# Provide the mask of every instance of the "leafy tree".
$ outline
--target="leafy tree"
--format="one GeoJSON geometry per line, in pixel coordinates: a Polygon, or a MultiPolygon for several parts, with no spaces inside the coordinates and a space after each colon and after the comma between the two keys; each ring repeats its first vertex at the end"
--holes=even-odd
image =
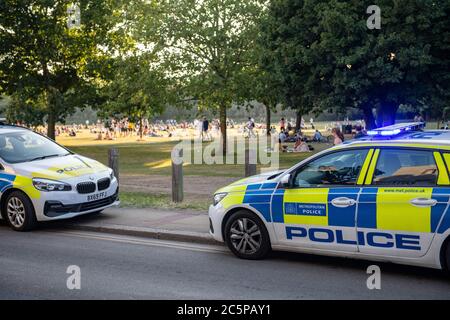
{"type": "Polygon", "coordinates": [[[252,64],[251,50],[255,43],[257,31],[257,21],[262,11],[261,1],[257,0],[179,0],[175,1],[167,0],[162,2],[163,13],[160,21],[161,39],[168,48],[167,57],[176,69],[176,83],[182,87],[182,93],[186,100],[196,100],[210,109],[218,111],[223,142],[223,153],[226,154],[226,131],[227,109],[234,103],[238,104],[248,100],[249,79],[247,70],[252,64]]]}
{"type": "Polygon", "coordinates": [[[19,92],[15,92],[11,97],[10,103],[4,107],[3,111],[8,123],[16,123],[18,122],[27,126],[36,127],[42,124],[42,120],[45,115],[44,111],[45,107],[43,101],[35,100],[26,100],[26,98],[21,96],[19,92]]]}
{"type": "Polygon", "coordinates": [[[297,1],[291,0],[273,0],[270,12],[272,19],[268,29],[270,49],[286,83],[292,82],[297,85],[287,87],[292,89],[293,96],[316,111],[333,110],[341,111],[351,107],[362,110],[368,127],[388,125],[394,122],[396,112],[401,104],[417,106],[428,104],[435,108],[441,108],[448,103],[448,72],[443,71],[442,67],[448,67],[449,32],[448,28],[449,1],[419,0],[412,1],[400,0],[381,0],[376,3],[381,9],[381,29],[369,30],[366,25],[368,1],[310,0],[297,1]]]}
{"type": "Polygon", "coordinates": [[[272,78],[268,72],[261,70],[259,74],[255,75],[256,82],[254,87],[255,95],[255,99],[260,102],[265,106],[266,112],[266,125],[267,135],[270,135],[271,123],[271,113],[276,110],[277,105],[281,100],[279,97],[279,90],[278,83],[272,78]]]}
{"type": "Polygon", "coordinates": [[[66,0],[5,0],[0,2],[0,93],[12,95],[19,91],[22,101],[31,102],[25,105],[32,113],[33,105],[45,106],[36,111],[37,117],[42,110],[46,116],[49,137],[55,139],[55,125],[57,121],[63,121],[66,116],[74,112],[74,97],[79,103],[78,108],[97,99],[92,94],[97,92],[91,87],[98,81],[102,67],[109,61],[104,48],[116,42],[121,42],[125,37],[110,31],[117,22],[118,11],[115,9],[118,1],[114,0],[99,1],[83,0],[78,1],[81,13],[81,26],[69,29],[67,22],[68,15],[67,11],[71,2],[66,0]],[[87,97],[85,101],[79,101],[81,97],[87,97]],[[89,88],[85,93],[79,91],[89,88]]]}
{"type": "Polygon", "coordinates": [[[156,57],[150,54],[137,55],[124,58],[119,58],[114,66],[114,79],[104,88],[106,100],[103,111],[111,115],[125,115],[139,120],[139,127],[140,137],[142,140],[143,134],[143,119],[160,114],[163,110],[166,104],[171,102],[171,91],[166,73],[162,66],[157,64],[156,57]]]}
{"type": "Polygon", "coordinates": [[[265,108],[267,135],[270,135],[271,121],[271,113],[276,110],[277,105],[282,101],[282,97],[280,97],[281,88],[279,79],[275,78],[274,74],[267,71],[267,65],[263,64],[261,59],[259,46],[255,49],[254,57],[259,60],[255,62],[255,66],[253,72],[249,76],[249,81],[252,85],[248,92],[250,93],[251,98],[263,104],[265,108]]]}
{"type": "Polygon", "coordinates": [[[259,42],[261,50],[260,55],[260,67],[267,71],[267,77],[270,79],[272,88],[276,88],[278,99],[283,105],[284,108],[291,108],[296,110],[296,129],[300,129],[301,118],[303,114],[310,113],[313,109],[313,104],[309,96],[305,90],[305,84],[308,79],[313,77],[311,67],[305,59],[302,49],[302,44],[310,40],[314,16],[308,16],[304,15],[300,17],[300,13],[303,7],[303,1],[295,1],[291,0],[281,1],[271,1],[265,16],[260,23],[260,27],[261,33],[259,42]]]}

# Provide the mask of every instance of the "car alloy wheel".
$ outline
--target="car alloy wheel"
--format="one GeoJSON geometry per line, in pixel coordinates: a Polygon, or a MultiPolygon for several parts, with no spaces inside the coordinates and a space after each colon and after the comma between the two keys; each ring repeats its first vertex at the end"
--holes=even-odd
{"type": "Polygon", "coordinates": [[[26,212],[25,211],[25,207],[23,203],[19,198],[15,197],[11,197],[8,202],[7,205],[7,214],[9,221],[13,226],[17,228],[21,228],[23,225],[25,221],[26,212]]]}
{"type": "Polygon", "coordinates": [[[230,231],[230,240],[232,244],[236,251],[243,254],[252,254],[258,251],[261,247],[262,239],[261,231],[258,225],[252,220],[248,218],[238,218],[232,225],[230,231]]]}

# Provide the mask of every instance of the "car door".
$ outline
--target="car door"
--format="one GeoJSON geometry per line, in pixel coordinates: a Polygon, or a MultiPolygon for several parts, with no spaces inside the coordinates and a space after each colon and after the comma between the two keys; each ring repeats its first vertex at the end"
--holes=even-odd
{"type": "Polygon", "coordinates": [[[297,247],[303,247],[353,252],[357,252],[356,225],[356,212],[358,195],[364,179],[373,151],[368,148],[355,148],[346,150],[334,151],[314,159],[292,172],[290,186],[286,187],[281,186],[272,197],[272,212],[275,231],[280,244],[297,247]]]}
{"type": "Polygon", "coordinates": [[[376,150],[369,168],[366,180],[359,199],[357,217],[358,245],[360,253],[401,257],[419,257],[425,255],[430,246],[439,223],[446,210],[449,199],[449,178],[441,154],[432,150],[407,148],[392,148],[384,147],[376,150]]]}

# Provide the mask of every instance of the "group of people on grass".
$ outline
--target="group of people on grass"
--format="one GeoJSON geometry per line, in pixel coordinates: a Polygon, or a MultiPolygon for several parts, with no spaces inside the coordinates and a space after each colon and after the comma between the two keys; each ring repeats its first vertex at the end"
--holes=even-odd
{"type": "MultiPolygon", "coordinates": [[[[206,141],[212,141],[214,137],[220,137],[220,122],[217,118],[210,121],[206,116],[202,116],[192,121],[177,122],[176,120],[158,120],[151,123],[148,118],[141,121],[134,121],[128,117],[120,118],[111,118],[93,123],[66,125],[56,126],[56,136],[60,136],[77,137],[82,130],[88,129],[91,134],[95,136],[95,140],[114,140],[134,136],[138,137],[142,134],[145,137],[170,137],[174,136],[187,137],[191,136],[194,131],[194,137],[206,141]],[[142,125],[142,132],[139,126],[142,125]]],[[[309,152],[314,148],[308,143],[317,142],[331,142],[335,145],[342,143],[345,139],[344,135],[340,128],[336,125],[330,131],[329,127],[325,130],[332,133],[330,137],[324,137],[323,133],[314,127],[314,119],[310,118],[310,128],[314,130],[312,136],[306,137],[300,129],[297,133],[291,121],[287,121],[283,116],[279,123],[279,131],[273,126],[269,128],[272,138],[277,139],[280,145],[281,151],[296,152],[309,152]],[[293,143],[293,147],[286,144],[293,143]]],[[[266,129],[262,123],[258,125],[252,117],[248,117],[246,122],[236,128],[247,138],[257,137],[257,131],[264,134],[266,129]]],[[[359,122],[354,128],[355,134],[352,136],[357,139],[365,134],[363,127],[359,122]]],[[[230,118],[227,122],[227,128],[234,128],[235,124],[230,118]]],[[[41,131],[44,135],[47,130],[44,127],[36,129],[41,131]]],[[[302,120],[302,129],[306,129],[303,118],[302,120]]]]}
{"type": "MultiPolygon", "coordinates": [[[[314,127],[312,118],[311,120],[311,128],[315,130],[313,136],[309,138],[303,135],[301,130],[296,132],[284,118],[282,118],[279,124],[280,130],[278,135],[278,139],[280,146],[280,150],[283,152],[309,152],[315,149],[307,143],[314,142],[318,143],[323,142],[332,142],[333,145],[337,145],[342,144],[345,140],[344,132],[337,126],[331,128],[331,133],[330,140],[324,136],[319,130],[314,127]],[[294,142],[294,146],[290,149],[287,144],[289,142],[294,142]]],[[[361,123],[357,123],[354,127],[354,134],[353,131],[353,126],[351,126],[352,130],[352,138],[359,138],[366,135],[365,129],[361,123]]],[[[275,128],[272,128],[272,134],[276,133],[275,128]]]]}

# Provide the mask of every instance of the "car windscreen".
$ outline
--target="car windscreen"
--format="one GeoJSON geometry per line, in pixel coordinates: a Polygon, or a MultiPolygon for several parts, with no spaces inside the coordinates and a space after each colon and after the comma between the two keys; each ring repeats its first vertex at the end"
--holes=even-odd
{"type": "Polygon", "coordinates": [[[0,134],[0,157],[5,161],[9,163],[18,163],[44,159],[54,157],[64,156],[70,154],[67,150],[50,140],[42,136],[31,131],[19,131],[0,134]]]}

